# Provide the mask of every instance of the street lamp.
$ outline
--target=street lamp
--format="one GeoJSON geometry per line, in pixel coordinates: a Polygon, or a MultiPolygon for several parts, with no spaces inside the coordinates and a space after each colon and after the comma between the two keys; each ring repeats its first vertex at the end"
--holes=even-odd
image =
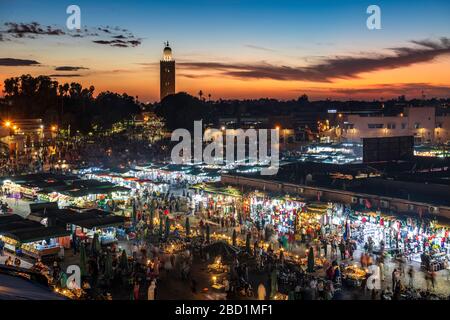
{"type": "Polygon", "coordinates": [[[10,127],[11,125],[11,121],[7,120],[7,122],[6,120],[4,124],[5,126],[6,127],[10,127]]]}

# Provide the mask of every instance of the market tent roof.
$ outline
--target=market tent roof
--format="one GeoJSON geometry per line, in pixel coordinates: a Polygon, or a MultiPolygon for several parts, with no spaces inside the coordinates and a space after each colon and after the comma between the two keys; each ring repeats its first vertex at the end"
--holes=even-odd
{"type": "Polygon", "coordinates": [[[79,179],[75,176],[71,175],[63,175],[48,173],[37,173],[39,174],[34,174],[15,176],[10,177],[4,180],[10,180],[17,184],[33,188],[34,187],[42,189],[42,188],[46,188],[62,186],[62,187],[68,184],[69,181],[79,179]]]}
{"type": "Polygon", "coordinates": [[[201,190],[208,193],[219,194],[231,196],[238,197],[242,196],[242,192],[238,189],[236,187],[230,186],[226,186],[223,184],[219,182],[214,182],[216,183],[202,183],[194,185],[190,188],[201,190]]]}
{"type": "Polygon", "coordinates": [[[55,218],[58,224],[72,224],[84,228],[91,229],[95,227],[99,227],[99,228],[111,226],[121,225],[125,223],[126,219],[125,217],[112,215],[107,213],[108,212],[96,209],[85,210],[81,212],[69,209],[58,209],[56,210],[47,210],[39,212],[33,212],[30,218],[36,217],[41,219],[46,217],[51,218],[55,218]]]}
{"type": "Polygon", "coordinates": [[[70,235],[70,231],[67,230],[61,227],[46,227],[42,225],[38,228],[27,229],[23,229],[5,233],[5,235],[18,241],[22,243],[27,243],[46,239],[51,238],[61,237],[65,236],[70,235]]]}
{"type": "Polygon", "coordinates": [[[56,202],[40,202],[36,203],[31,203],[29,204],[30,210],[31,212],[38,211],[46,209],[58,209],[58,203],[56,202]]]}
{"type": "Polygon", "coordinates": [[[76,225],[80,226],[80,227],[88,229],[99,228],[103,228],[113,226],[123,225],[124,224],[126,220],[124,217],[116,216],[107,216],[105,217],[88,219],[79,221],[76,222],[76,225]]]}
{"type": "Polygon", "coordinates": [[[164,166],[159,169],[163,170],[177,172],[186,172],[192,170],[193,166],[189,165],[175,164],[168,164],[164,166]]]}
{"type": "Polygon", "coordinates": [[[101,187],[105,187],[105,188],[114,186],[114,184],[110,182],[101,181],[93,179],[77,179],[79,180],[72,181],[71,186],[74,188],[90,188],[97,187],[97,188],[101,187]]]}
{"type": "Polygon", "coordinates": [[[64,228],[56,226],[57,227],[46,227],[40,223],[32,220],[24,219],[16,215],[11,216],[0,217],[0,234],[16,240],[23,243],[31,242],[51,238],[69,235],[71,233],[64,228]]]}
{"type": "Polygon", "coordinates": [[[132,171],[132,169],[130,168],[114,167],[113,168],[109,168],[109,170],[111,173],[122,174],[126,173],[130,171],[132,171]]]}
{"type": "Polygon", "coordinates": [[[43,225],[40,225],[42,224],[36,222],[25,219],[22,217],[16,214],[11,214],[13,215],[6,215],[0,216],[0,234],[4,233],[5,232],[27,228],[35,228],[43,225]]]}
{"type": "Polygon", "coordinates": [[[89,195],[98,194],[108,194],[114,192],[126,192],[130,190],[129,188],[119,186],[111,185],[112,186],[108,186],[88,187],[79,189],[75,188],[70,190],[65,190],[60,192],[61,194],[72,197],[81,197],[89,195]]]}
{"type": "Polygon", "coordinates": [[[10,214],[6,215],[0,215],[0,227],[5,224],[12,223],[10,222],[15,222],[24,220],[22,217],[16,214],[10,214]]]}

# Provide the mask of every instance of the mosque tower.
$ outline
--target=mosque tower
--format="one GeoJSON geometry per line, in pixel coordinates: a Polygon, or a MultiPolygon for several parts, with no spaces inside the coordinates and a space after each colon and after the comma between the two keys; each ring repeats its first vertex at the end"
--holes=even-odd
{"type": "Polygon", "coordinates": [[[163,57],[160,63],[160,98],[161,100],[168,95],[175,93],[175,62],[172,57],[172,50],[170,46],[169,47],[169,42],[165,42],[165,47],[163,51],[163,57]]]}

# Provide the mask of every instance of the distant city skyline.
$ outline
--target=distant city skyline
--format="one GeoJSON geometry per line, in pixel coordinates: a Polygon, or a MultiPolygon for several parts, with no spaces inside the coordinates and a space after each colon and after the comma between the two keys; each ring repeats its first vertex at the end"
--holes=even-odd
{"type": "Polygon", "coordinates": [[[423,91],[427,97],[450,97],[450,2],[442,0],[415,3],[410,1],[338,1],[268,1],[264,0],[170,1],[99,1],[92,3],[85,1],[0,1],[0,91],[5,78],[29,73],[33,75],[48,75],[61,82],[80,82],[85,86],[94,85],[97,93],[107,90],[137,96],[144,102],[160,101],[159,65],[165,40],[169,40],[177,66],[177,92],[184,91],[196,96],[200,90],[214,99],[276,98],[281,99],[294,99],[305,93],[312,99],[387,99],[405,94],[408,98],[421,97],[423,91]],[[78,33],[66,29],[66,7],[76,3],[81,9],[82,30],[78,33]],[[366,26],[367,7],[373,3],[381,7],[382,30],[368,30],[366,26]]]}

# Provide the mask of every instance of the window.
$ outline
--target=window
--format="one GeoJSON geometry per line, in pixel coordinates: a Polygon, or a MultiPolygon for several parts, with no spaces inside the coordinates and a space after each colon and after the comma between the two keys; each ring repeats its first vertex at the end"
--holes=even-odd
{"type": "Polygon", "coordinates": [[[418,122],[414,123],[414,127],[415,129],[419,129],[420,128],[420,124],[421,123],[418,122]]]}
{"type": "Polygon", "coordinates": [[[401,125],[401,129],[406,129],[407,126],[406,123],[402,123],[401,125]]]}
{"type": "Polygon", "coordinates": [[[368,128],[371,129],[378,129],[383,128],[383,124],[368,124],[368,128]]]}
{"type": "Polygon", "coordinates": [[[388,129],[395,129],[396,128],[396,124],[394,123],[388,123],[387,126],[388,129]]]}

